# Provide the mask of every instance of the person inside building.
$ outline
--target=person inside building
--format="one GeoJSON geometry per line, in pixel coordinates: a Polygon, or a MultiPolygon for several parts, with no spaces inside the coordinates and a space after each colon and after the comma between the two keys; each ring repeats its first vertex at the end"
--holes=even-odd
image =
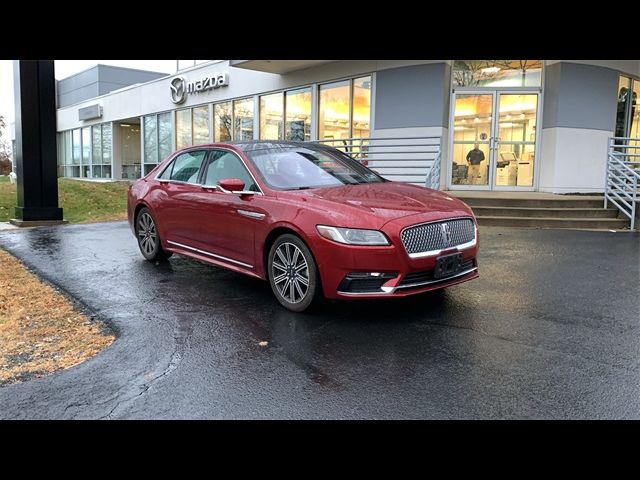
{"type": "Polygon", "coordinates": [[[475,143],[473,149],[469,151],[466,157],[467,162],[469,166],[468,170],[468,174],[467,178],[468,184],[477,184],[483,182],[479,182],[479,179],[481,171],[480,166],[481,162],[485,160],[485,156],[483,152],[479,149],[479,144],[475,143]]]}

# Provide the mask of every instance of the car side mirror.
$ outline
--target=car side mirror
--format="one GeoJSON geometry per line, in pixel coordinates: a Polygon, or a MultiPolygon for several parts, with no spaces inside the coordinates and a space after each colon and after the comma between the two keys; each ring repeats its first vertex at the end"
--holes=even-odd
{"type": "Polygon", "coordinates": [[[217,184],[224,190],[231,192],[244,191],[245,183],[241,179],[237,178],[229,178],[227,179],[221,179],[217,184]]]}

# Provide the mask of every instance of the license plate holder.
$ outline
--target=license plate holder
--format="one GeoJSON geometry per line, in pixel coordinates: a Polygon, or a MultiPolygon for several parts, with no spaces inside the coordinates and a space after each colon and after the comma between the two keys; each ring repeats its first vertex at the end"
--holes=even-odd
{"type": "Polygon", "coordinates": [[[460,271],[462,266],[463,256],[461,252],[442,256],[436,258],[436,265],[433,274],[433,278],[436,279],[446,278],[454,275],[460,271]]]}

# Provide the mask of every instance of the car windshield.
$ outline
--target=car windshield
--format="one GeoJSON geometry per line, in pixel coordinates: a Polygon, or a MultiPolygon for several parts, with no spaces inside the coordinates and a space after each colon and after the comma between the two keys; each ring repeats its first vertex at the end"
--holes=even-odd
{"type": "Polygon", "coordinates": [[[331,152],[300,147],[276,147],[270,148],[249,150],[244,152],[255,165],[268,185],[276,189],[291,190],[369,183],[385,182],[384,179],[352,158],[339,151],[331,152]]]}

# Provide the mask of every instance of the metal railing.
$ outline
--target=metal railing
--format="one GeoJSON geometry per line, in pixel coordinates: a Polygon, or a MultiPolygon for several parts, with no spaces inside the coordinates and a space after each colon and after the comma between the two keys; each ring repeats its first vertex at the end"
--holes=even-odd
{"type": "Polygon", "coordinates": [[[344,152],[367,166],[389,180],[405,182],[438,189],[440,182],[441,137],[437,136],[429,137],[379,137],[318,140],[312,142],[332,146],[344,152]]]}
{"type": "Polygon", "coordinates": [[[640,198],[638,191],[640,184],[640,160],[640,145],[640,138],[618,137],[609,138],[605,186],[604,205],[606,209],[609,202],[615,206],[626,216],[630,219],[630,229],[634,231],[635,225],[637,205],[640,198]]]}

